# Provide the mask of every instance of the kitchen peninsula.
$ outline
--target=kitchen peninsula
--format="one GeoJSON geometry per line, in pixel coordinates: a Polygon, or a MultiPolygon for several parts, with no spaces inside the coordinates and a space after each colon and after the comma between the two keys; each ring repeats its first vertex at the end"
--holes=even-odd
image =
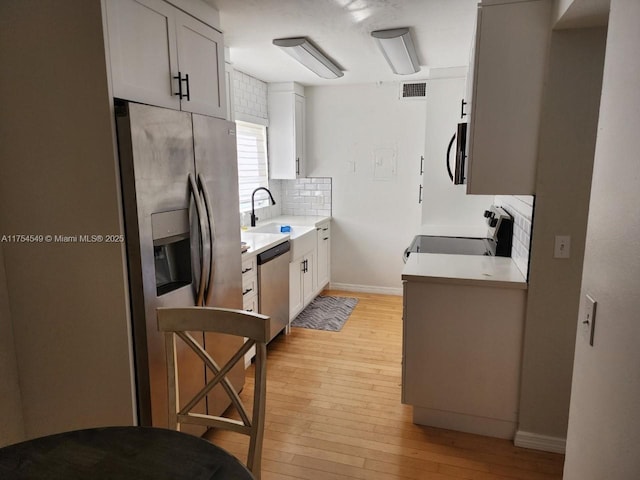
{"type": "Polygon", "coordinates": [[[413,419],[414,423],[503,438],[513,438],[517,425],[521,361],[527,282],[511,258],[505,257],[419,253],[411,253],[403,271],[404,310],[403,321],[403,374],[402,403],[413,405],[413,419]]]}

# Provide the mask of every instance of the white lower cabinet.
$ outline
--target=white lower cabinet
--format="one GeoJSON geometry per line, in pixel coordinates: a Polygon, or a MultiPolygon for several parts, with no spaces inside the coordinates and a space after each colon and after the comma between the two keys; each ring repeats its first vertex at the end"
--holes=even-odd
{"type": "Polygon", "coordinates": [[[402,402],[413,406],[413,423],[503,438],[513,438],[518,420],[519,392],[526,290],[488,286],[450,284],[422,281],[404,281],[402,402]]]}
{"type": "Polygon", "coordinates": [[[289,316],[290,320],[294,319],[300,311],[313,300],[316,294],[315,278],[314,273],[314,263],[316,255],[316,251],[312,250],[290,262],[289,268],[290,288],[289,303],[289,316]]]}
{"type": "MultiPolygon", "coordinates": [[[[258,292],[257,269],[257,260],[255,254],[247,258],[243,258],[242,267],[242,285],[243,307],[245,311],[258,313],[258,292]]],[[[255,355],[255,346],[250,351],[245,354],[245,367],[249,366],[252,359],[255,355]]]]}
{"type": "Polygon", "coordinates": [[[316,274],[316,290],[318,294],[326,287],[330,280],[330,223],[327,222],[320,225],[316,228],[317,238],[317,247],[316,266],[315,270],[316,274]]]}

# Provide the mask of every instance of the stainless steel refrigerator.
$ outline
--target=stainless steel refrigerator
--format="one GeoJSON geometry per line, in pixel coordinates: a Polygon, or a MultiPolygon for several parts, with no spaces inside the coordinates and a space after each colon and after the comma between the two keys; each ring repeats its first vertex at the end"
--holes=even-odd
{"type": "MultiPolygon", "coordinates": [[[[210,117],[116,100],[116,115],[125,225],[139,420],[141,425],[167,427],[167,386],[164,339],[157,329],[156,307],[202,305],[242,309],[240,229],[235,130],[234,123],[210,117]]],[[[178,342],[178,364],[181,389],[186,397],[200,390],[209,374],[198,357],[178,342]]],[[[205,349],[221,366],[237,350],[239,339],[223,335],[205,334],[205,349]]],[[[229,403],[219,385],[198,407],[201,413],[220,414],[229,403]]],[[[236,365],[231,380],[238,391],[244,384],[244,366],[236,365]]]]}

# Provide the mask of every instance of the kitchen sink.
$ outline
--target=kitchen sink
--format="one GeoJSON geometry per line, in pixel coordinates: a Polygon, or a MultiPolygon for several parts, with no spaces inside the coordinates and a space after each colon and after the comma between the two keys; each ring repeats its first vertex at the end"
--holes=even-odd
{"type": "Polygon", "coordinates": [[[281,231],[281,227],[286,226],[279,223],[269,223],[263,225],[257,226],[249,229],[248,232],[261,233],[284,233],[289,235],[292,240],[302,236],[310,232],[315,231],[315,227],[309,226],[289,226],[291,231],[287,232],[281,231]]]}
{"type": "Polygon", "coordinates": [[[315,226],[305,226],[285,225],[291,227],[289,232],[282,232],[280,227],[285,226],[280,223],[270,223],[253,227],[248,230],[249,233],[267,233],[288,234],[291,245],[291,258],[294,259],[316,248],[316,243],[317,239],[315,226]]]}

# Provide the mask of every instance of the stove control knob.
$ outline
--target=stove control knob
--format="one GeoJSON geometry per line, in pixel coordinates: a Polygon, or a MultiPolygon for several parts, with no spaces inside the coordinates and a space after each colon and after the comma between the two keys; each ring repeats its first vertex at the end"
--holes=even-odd
{"type": "Polygon", "coordinates": [[[493,212],[489,210],[485,210],[484,212],[484,216],[485,218],[489,218],[494,216],[494,214],[493,212]]]}
{"type": "Polygon", "coordinates": [[[489,225],[491,228],[495,228],[498,222],[498,219],[493,217],[489,220],[489,225]]]}

